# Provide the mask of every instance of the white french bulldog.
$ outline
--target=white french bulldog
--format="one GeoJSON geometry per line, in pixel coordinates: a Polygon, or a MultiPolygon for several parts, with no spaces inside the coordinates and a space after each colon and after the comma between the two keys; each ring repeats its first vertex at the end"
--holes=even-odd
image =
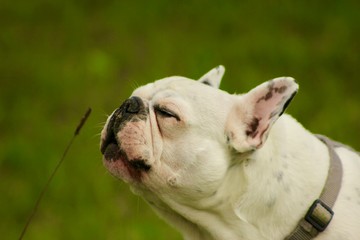
{"type": "MultiPolygon", "coordinates": [[[[328,147],[291,117],[283,112],[298,90],[298,86],[292,77],[280,77],[264,83],[243,95],[232,95],[218,89],[225,69],[220,65],[196,81],[181,77],[169,77],[138,88],[108,119],[101,134],[101,148],[104,164],[111,174],[129,184],[134,193],[143,197],[160,216],[182,232],[185,239],[273,240],[286,238],[294,229],[323,190],[328,174],[330,156],[328,147]]],[[[342,161],[343,169],[342,185],[333,210],[335,214],[327,229],[319,234],[315,239],[322,240],[353,240],[360,239],[360,156],[345,147],[337,147],[336,152],[342,161]]]]}

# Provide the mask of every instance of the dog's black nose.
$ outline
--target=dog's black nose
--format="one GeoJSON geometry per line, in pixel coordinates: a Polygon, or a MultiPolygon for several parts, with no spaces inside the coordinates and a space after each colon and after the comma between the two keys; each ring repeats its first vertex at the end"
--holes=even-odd
{"type": "Polygon", "coordinates": [[[144,104],[140,98],[136,96],[133,96],[125,101],[113,114],[109,122],[108,129],[116,134],[119,130],[119,128],[120,124],[128,121],[134,117],[135,116],[141,114],[144,110],[145,109],[144,104]]]}
{"type": "Polygon", "coordinates": [[[126,105],[125,110],[127,113],[131,113],[134,114],[139,113],[139,112],[141,108],[141,104],[142,100],[138,97],[134,96],[130,98],[125,102],[126,105]]]}

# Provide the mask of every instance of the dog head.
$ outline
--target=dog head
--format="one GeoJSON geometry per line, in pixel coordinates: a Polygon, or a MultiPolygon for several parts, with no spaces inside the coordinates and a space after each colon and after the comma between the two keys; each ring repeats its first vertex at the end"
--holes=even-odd
{"type": "Polygon", "coordinates": [[[231,166],[235,164],[233,156],[249,153],[261,147],[265,142],[273,124],[283,112],[297,91],[298,87],[294,80],[289,77],[277,78],[262,84],[245,94],[241,95],[232,95],[218,89],[222,77],[225,71],[224,67],[220,66],[207,73],[197,81],[192,80],[182,77],[171,77],[156,81],[136,89],[124,103],[110,115],[101,133],[101,149],[104,164],[111,174],[127,182],[136,190],[140,192],[151,192],[158,196],[167,195],[174,199],[180,198],[194,200],[211,196],[224,182],[231,166]]]}

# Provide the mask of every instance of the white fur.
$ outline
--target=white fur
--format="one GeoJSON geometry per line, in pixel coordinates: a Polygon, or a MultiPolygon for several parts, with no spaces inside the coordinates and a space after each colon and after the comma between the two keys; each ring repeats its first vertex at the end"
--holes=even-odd
{"type": "MultiPolygon", "coordinates": [[[[289,115],[278,116],[286,101],[298,88],[292,78],[280,78],[273,82],[277,86],[287,86],[287,91],[272,92],[277,95],[269,101],[258,100],[269,90],[269,85],[261,85],[249,94],[239,95],[232,95],[217,89],[225,69],[220,67],[203,76],[198,82],[181,77],[170,77],[138,88],[132,95],[140,97],[149,109],[149,118],[145,121],[128,124],[117,134],[129,153],[141,156],[151,165],[151,170],[143,174],[140,182],[132,179],[122,163],[103,161],[112,174],[128,182],[135,193],[143,197],[159,215],[183,233],[185,239],[221,239],[266,240],[283,239],[292,231],[322,190],[327,176],[329,165],[329,155],[327,147],[289,115]],[[152,107],[159,104],[166,106],[178,114],[182,121],[160,117],[152,107]],[[251,118],[261,116],[266,119],[257,126],[264,131],[269,126],[265,134],[244,134],[251,129],[251,118]],[[210,86],[202,84],[205,79],[210,86]],[[255,106],[260,103],[265,105],[255,106]]],[[[340,194],[334,208],[335,216],[326,231],[318,235],[317,240],[359,239],[360,233],[360,156],[345,148],[338,148],[337,152],[342,160],[344,171],[344,175],[340,194]]],[[[106,139],[106,130],[102,131],[102,139],[106,139]]]]}

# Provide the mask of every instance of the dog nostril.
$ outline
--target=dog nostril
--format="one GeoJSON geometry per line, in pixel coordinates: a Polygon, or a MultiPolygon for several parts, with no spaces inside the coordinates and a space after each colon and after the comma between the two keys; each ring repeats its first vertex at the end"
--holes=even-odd
{"type": "Polygon", "coordinates": [[[141,99],[138,97],[132,97],[129,99],[128,100],[126,108],[126,112],[129,113],[134,113],[134,114],[139,112],[140,110],[140,105],[141,107],[140,103],[141,99]]]}

